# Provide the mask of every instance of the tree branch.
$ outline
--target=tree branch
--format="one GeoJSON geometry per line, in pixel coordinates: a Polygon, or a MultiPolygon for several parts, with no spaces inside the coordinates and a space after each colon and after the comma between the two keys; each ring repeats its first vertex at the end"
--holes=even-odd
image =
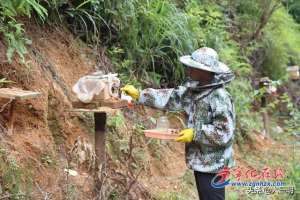
{"type": "Polygon", "coordinates": [[[250,42],[258,39],[262,31],[269,21],[273,13],[281,6],[281,2],[279,1],[278,1],[272,5],[269,6],[271,7],[266,7],[263,11],[263,13],[260,18],[260,21],[259,25],[256,30],[255,30],[250,38],[250,42]]]}

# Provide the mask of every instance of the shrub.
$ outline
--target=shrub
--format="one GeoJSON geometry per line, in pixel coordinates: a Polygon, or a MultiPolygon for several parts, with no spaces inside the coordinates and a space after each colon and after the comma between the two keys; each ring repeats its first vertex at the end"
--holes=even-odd
{"type": "Polygon", "coordinates": [[[8,1],[0,1],[0,36],[2,35],[7,46],[7,58],[10,63],[15,52],[19,55],[21,61],[24,63],[25,61],[24,55],[27,53],[26,45],[31,43],[28,39],[24,36],[24,29],[22,28],[23,24],[17,21],[17,17],[22,16],[31,17],[31,12],[35,12],[38,17],[42,20],[46,20],[45,19],[47,15],[47,10],[42,6],[40,4],[39,0],[22,0],[24,1],[16,0],[12,0],[8,1]]]}
{"type": "Polygon", "coordinates": [[[283,8],[276,11],[266,29],[263,41],[263,45],[265,58],[262,64],[262,69],[265,75],[269,76],[274,79],[278,79],[283,78],[286,74],[286,68],[288,64],[292,64],[296,63],[300,61],[300,41],[299,37],[300,33],[299,29],[299,25],[297,25],[289,14],[283,8]]]}
{"type": "Polygon", "coordinates": [[[294,18],[297,23],[300,23],[300,1],[298,0],[284,0],[283,3],[286,7],[288,11],[294,18]]]}
{"type": "Polygon", "coordinates": [[[122,73],[128,74],[129,71],[133,72],[140,77],[143,77],[142,81],[146,84],[156,86],[163,78],[173,85],[183,78],[184,72],[182,65],[178,61],[179,56],[189,53],[199,45],[188,21],[188,16],[173,3],[171,1],[161,0],[146,1],[144,0],[132,0],[123,2],[117,1],[104,1],[103,6],[103,10],[106,15],[106,20],[118,38],[110,38],[111,49],[122,48],[124,52],[119,52],[119,61],[115,62],[117,70],[122,73]],[[124,59],[126,63],[122,62],[124,59]]]}
{"type": "Polygon", "coordinates": [[[253,89],[249,80],[245,78],[236,78],[229,86],[229,91],[233,97],[234,105],[235,105],[236,117],[236,132],[237,142],[239,143],[244,141],[244,139],[249,139],[251,138],[250,134],[252,134],[254,130],[261,130],[262,126],[261,119],[259,113],[253,112],[252,111],[252,103],[254,99],[255,93],[253,89]]]}

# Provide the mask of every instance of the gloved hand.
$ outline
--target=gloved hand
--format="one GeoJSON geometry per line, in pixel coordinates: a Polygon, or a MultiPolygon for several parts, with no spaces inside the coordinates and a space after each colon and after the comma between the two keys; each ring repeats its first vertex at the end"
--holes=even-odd
{"type": "Polygon", "coordinates": [[[121,91],[125,92],[125,93],[133,98],[133,99],[138,100],[140,95],[139,91],[132,85],[127,85],[123,87],[122,86],[121,91]]]}
{"type": "Polygon", "coordinates": [[[190,129],[186,129],[182,130],[179,134],[179,137],[176,138],[175,141],[180,142],[188,143],[192,141],[194,136],[194,132],[192,128],[188,128],[190,129]]]}

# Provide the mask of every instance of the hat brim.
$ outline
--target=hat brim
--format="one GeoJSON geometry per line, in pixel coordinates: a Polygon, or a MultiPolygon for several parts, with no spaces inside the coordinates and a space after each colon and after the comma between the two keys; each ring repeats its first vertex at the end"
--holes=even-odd
{"type": "Polygon", "coordinates": [[[180,62],[189,67],[190,67],[207,71],[215,73],[226,73],[231,72],[231,71],[227,65],[221,62],[219,62],[219,70],[215,70],[210,67],[207,66],[192,59],[193,58],[189,55],[185,55],[187,56],[181,56],[179,59],[180,62]]]}

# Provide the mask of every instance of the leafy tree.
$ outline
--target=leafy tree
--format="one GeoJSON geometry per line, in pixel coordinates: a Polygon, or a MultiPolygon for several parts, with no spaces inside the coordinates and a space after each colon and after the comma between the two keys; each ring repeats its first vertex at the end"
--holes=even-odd
{"type": "Polygon", "coordinates": [[[286,7],[288,11],[294,18],[297,22],[298,23],[300,23],[300,1],[298,0],[283,0],[283,3],[286,7]]]}

